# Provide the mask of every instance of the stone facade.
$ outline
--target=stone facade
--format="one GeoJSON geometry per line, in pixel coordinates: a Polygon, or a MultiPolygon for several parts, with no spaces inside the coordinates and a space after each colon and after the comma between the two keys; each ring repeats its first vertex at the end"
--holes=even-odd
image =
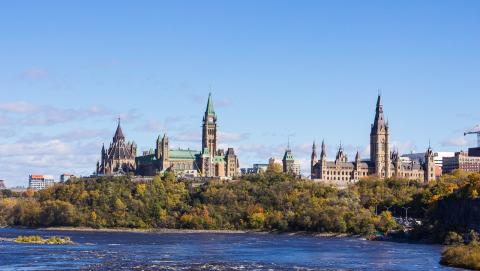
{"type": "Polygon", "coordinates": [[[135,173],[136,169],[136,163],[135,159],[137,146],[136,146],[135,142],[129,143],[131,142],[126,143],[120,123],[120,119],[114,136],[112,142],[107,151],[103,145],[101,152],[101,161],[98,160],[96,170],[97,175],[113,175],[120,174],[135,173]]]}
{"type": "Polygon", "coordinates": [[[358,151],[353,162],[349,162],[347,156],[344,152],[343,148],[340,144],[335,161],[327,161],[326,146],[322,141],[320,158],[318,161],[315,142],[312,147],[311,166],[311,178],[340,186],[344,186],[357,181],[362,178],[370,176],[381,178],[395,177],[422,181],[426,183],[435,179],[435,170],[434,155],[430,146],[425,154],[425,162],[412,161],[406,162],[402,160],[397,151],[390,152],[389,141],[389,126],[384,117],[382,101],[379,94],[377,101],[374,121],[371,126],[370,141],[370,160],[362,160],[358,151]]]}
{"type": "Polygon", "coordinates": [[[236,177],[239,173],[239,164],[238,159],[233,148],[228,148],[226,152],[221,149],[217,149],[218,144],[217,129],[217,117],[214,108],[211,93],[208,100],[202,123],[202,151],[198,151],[187,149],[170,149],[168,137],[164,134],[162,138],[157,138],[155,151],[152,151],[136,158],[137,168],[137,174],[144,176],[151,176],[168,169],[180,173],[193,172],[195,176],[208,177],[226,177],[231,178],[236,177]]]}

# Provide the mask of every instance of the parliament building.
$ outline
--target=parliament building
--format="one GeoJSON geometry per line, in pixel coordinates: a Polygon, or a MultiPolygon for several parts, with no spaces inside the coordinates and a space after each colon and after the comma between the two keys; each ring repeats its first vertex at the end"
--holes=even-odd
{"type": "Polygon", "coordinates": [[[209,95],[207,105],[203,118],[202,125],[202,147],[201,151],[186,149],[171,149],[169,145],[169,139],[166,134],[157,138],[156,143],[155,150],[145,153],[141,156],[136,157],[136,143],[126,143],[126,142],[119,122],[113,141],[108,149],[102,148],[101,159],[97,164],[97,174],[104,175],[115,175],[133,172],[137,175],[144,176],[153,176],[167,170],[171,170],[181,175],[187,175],[195,177],[208,177],[231,178],[236,177],[239,172],[239,164],[237,156],[233,148],[228,148],[226,151],[222,149],[217,149],[217,116],[214,109],[211,93],[209,95]]]}
{"type": "Polygon", "coordinates": [[[323,141],[321,146],[320,159],[317,159],[317,153],[315,141],[313,145],[311,157],[311,179],[337,185],[344,186],[357,181],[362,178],[369,177],[387,178],[394,177],[421,181],[427,183],[435,178],[435,171],[434,154],[430,146],[427,150],[424,162],[412,160],[406,161],[401,158],[397,151],[390,151],[389,142],[390,138],[389,129],[389,123],[385,122],[381,97],[379,94],[376,106],[376,111],[374,121],[371,126],[370,141],[370,160],[362,160],[358,150],[355,157],[355,161],[349,162],[342,146],[340,146],[337,153],[334,161],[328,161],[326,147],[323,141]]]}

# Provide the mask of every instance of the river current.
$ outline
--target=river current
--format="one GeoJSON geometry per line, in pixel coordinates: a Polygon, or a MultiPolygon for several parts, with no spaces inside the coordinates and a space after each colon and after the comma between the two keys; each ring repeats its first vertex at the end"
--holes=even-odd
{"type": "Polygon", "coordinates": [[[0,237],[14,238],[20,235],[69,236],[77,245],[46,245],[18,244],[10,242],[0,242],[0,269],[5,271],[14,270],[456,270],[439,265],[441,246],[384,242],[374,242],[351,238],[334,238],[277,234],[229,234],[195,233],[131,233],[109,232],[82,232],[50,231],[0,228],[0,237]]]}

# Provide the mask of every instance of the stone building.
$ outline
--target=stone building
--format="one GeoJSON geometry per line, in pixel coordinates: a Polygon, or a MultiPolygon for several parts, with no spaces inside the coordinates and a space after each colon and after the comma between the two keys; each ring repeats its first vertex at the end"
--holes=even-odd
{"type": "Polygon", "coordinates": [[[137,148],[135,142],[126,142],[123,133],[119,119],[118,125],[111,144],[108,149],[105,149],[105,146],[102,146],[101,155],[101,160],[97,162],[96,173],[98,175],[121,175],[131,173],[135,173],[136,167],[136,162],[135,160],[137,148]]]}
{"type": "Polygon", "coordinates": [[[434,154],[430,146],[425,154],[425,158],[423,163],[416,161],[405,161],[399,156],[398,151],[391,152],[389,144],[390,137],[389,130],[389,124],[385,121],[381,96],[379,95],[377,101],[374,121],[371,126],[370,141],[370,160],[362,160],[358,151],[355,157],[355,161],[349,162],[341,144],[338,150],[334,161],[328,161],[325,143],[322,142],[320,158],[318,161],[315,142],[312,147],[311,166],[311,178],[315,180],[323,181],[341,186],[345,186],[358,180],[365,177],[372,176],[382,178],[396,177],[422,181],[426,183],[435,179],[435,169],[434,154]]]}
{"type": "Polygon", "coordinates": [[[137,170],[137,174],[145,176],[151,176],[168,169],[172,170],[178,173],[192,173],[192,175],[206,177],[226,177],[231,178],[236,177],[239,173],[239,164],[238,159],[233,148],[228,148],[226,152],[222,149],[217,149],[218,144],[217,129],[217,116],[214,109],[213,102],[211,94],[209,94],[207,105],[203,118],[202,125],[202,147],[201,151],[186,149],[173,149],[169,148],[169,140],[166,135],[157,138],[155,150],[145,154],[136,158],[137,170]]]}

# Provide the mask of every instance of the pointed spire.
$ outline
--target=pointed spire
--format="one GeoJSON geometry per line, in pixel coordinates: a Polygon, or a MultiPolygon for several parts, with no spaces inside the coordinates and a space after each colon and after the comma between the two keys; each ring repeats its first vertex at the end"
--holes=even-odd
{"type": "Polygon", "coordinates": [[[121,139],[125,139],[121,126],[121,121],[119,117],[118,119],[118,123],[117,127],[113,140],[115,142],[121,139]]]}
{"type": "Polygon", "coordinates": [[[383,107],[381,99],[381,94],[379,93],[377,100],[375,117],[374,122],[372,125],[372,129],[371,134],[377,134],[383,128],[387,128],[388,124],[385,124],[385,121],[383,111],[383,107]]]}
{"type": "Polygon", "coordinates": [[[316,149],[316,145],[315,141],[313,141],[312,150],[312,159],[316,158],[314,159],[316,159],[317,155],[316,149]]]}
{"type": "Polygon", "coordinates": [[[208,101],[207,103],[206,114],[209,115],[214,115],[215,113],[213,104],[212,97],[211,93],[209,93],[208,101]]]}
{"type": "Polygon", "coordinates": [[[356,161],[359,161],[360,159],[360,155],[358,150],[357,150],[355,158],[356,161]]]}
{"type": "Polygon", "coordinates": [[[325,158],[327,154],[326,151],[326,147],[324,141],[325,140],[322,140],[321,151],[321,158],[325,158]]]}

